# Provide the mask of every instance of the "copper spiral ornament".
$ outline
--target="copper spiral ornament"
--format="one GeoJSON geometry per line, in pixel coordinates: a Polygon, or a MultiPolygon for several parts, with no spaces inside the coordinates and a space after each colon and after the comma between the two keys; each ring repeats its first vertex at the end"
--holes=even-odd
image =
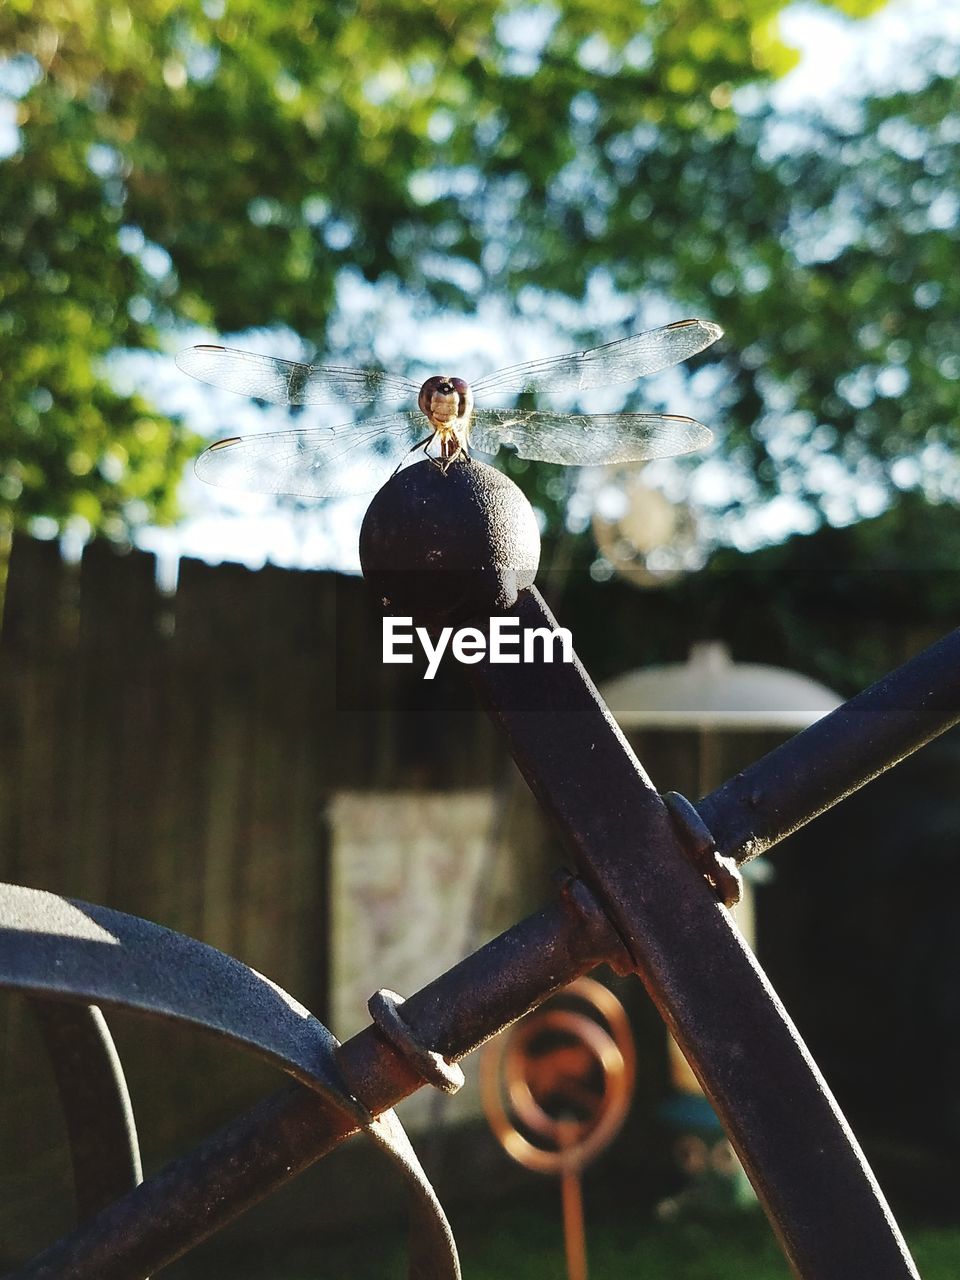
{"type": "Polygon", "coordinates": [[[628,1114],[635,1076],[635,1052],[627,1015],[621,1003],[603,984],[584,976],[563,990],[487,1045],[480,1058],[480,1085],[484,1111],[495,1135],[508,1154],[527,1169],[561,1176],[566,1254],[569,1280],[586,1280],[586,1255],[580,1177],[583,1168],[612,1141],[628,1114]]]}

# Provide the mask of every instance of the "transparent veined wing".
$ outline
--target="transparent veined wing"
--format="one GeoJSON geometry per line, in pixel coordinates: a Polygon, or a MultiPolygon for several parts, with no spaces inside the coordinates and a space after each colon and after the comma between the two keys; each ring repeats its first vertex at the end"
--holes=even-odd
{"type": "Polygon", "coordinates": [[[202,382],[237,393],[283,405],[326,404],[340,402],[368,402],[379,398],[395,400],[417,395],[419,386],[408,379],[381,371],[305,364],[214,345],[198,345],[180,352],[175,359],[179,368],[202,382]]]}
{"type": "Polygon", "coordinates": [[[655,373],[687,359],[703,350],[722,336],[722,329],[715,324],[697,319],[688,319],[588,350],[530,362],[495,371],[473,383],[474,394],[479,397],[501,392],[565,391],[597,388],[655,373]]]}
{"type": "Polygon", "coordinates": [[[687,453],[702,448],[712,440],[712,431],[689,417],[651,413],[591,415],[568,414],[518,410],[479,409],[474,411],[469,438],[470,444],[481,452],[493,455],[502,447],[512,448],[521,458],[568,465],[595,465],[641,461],[687,453]]]}
{"type": "Polygon", "coordinates": [[[433,435],[433,429],[420,411],[410,411],[348,425],[276,432],[225,439],[205,449],[195,464],[196,475],[209,484],[250,492],[319,498],[351,496],[378,490],[413,447],[433,435]]]}

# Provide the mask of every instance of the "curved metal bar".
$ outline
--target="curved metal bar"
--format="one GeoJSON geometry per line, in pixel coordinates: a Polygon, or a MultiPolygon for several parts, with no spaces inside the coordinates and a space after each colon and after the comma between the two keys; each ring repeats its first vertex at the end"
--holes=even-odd
{"type": "MultiPolygon", "coordinates": [[[[321,1094],[291,1083],[230,1123],[14,1273],[11,1280],[126,1280],[168,1265],[358,1131],[359,1124],[321,1094]]],[[[622,943],[582,885],[565,883],[556,901],[520,922],[406,1000],[404,1010],[416,1035],[452,1060],[460,1059],[545,998],[605,960],[621,969],[622,943]]],[[[372,1024],[343,1044],[339,1052],[346,1073],[371,1110],[382,1113],[422,1086],[423,1080],[372,1024]]]]}
{"type": "Polygon", "coordinates": [[[457,1251],[452,1232],[443,1210],[395,1112],[390,1110],[382,1113],[366,1130],[368,1135],[394,1162],[406,1183],[410,1200],[409,1267],[409,1280],[460,1280],[461,1273],[457,1251]]]}
{"type": "Polygon", "coordinates": [[[60,1098],[68,1135],[77,1208],[80,1219],[88,1218],[142,1181],[140,1154],[133,1112],[121,1063],[105,1019],[98,1007],[36,999],[30,1001],[47,1049],[60,1098]]]}
{"type": "MultiPolygon", "coordinates": [[[[410,1280],[460,1280],[459,1260],[449,1223],[396,1115],[388,1109],[375,1119],[346,1086],[335,1056],[339,1043],[329,1030],[280,988],[247,966],[203,943],[127,914],[19,886],[0,885],[0,986],[44,1000],[98,1003],[191,1024],[224,1037],[280,1066],[327,1105],[314,1114],[338,1138],[361,1127],[394,1162],[411,1195],[410,1280]]],[[[123,1231],[100,1241],[99,1257],[88,1253],[81,1266],[93,1265],[93,1274],[139,1278],[147,1268],[136,1259],[118,1260],[123,1231]]],[[[86,1273],[65,1268],[61,1250],[70,1243],[63,1240],[15,1274],[50,1277],[86,1273]]],[[[109,1217],[127,1207],[128,1198],[115,1203],[115,1196],[130,1190],[127,1182],[91,1208],[109,1217]]],[[[82,1088],[67,1076],[70,1107],[82,1104],[82,1088]]],[[[280,1134],[268,1131],[258,1139],[280,1149],[280,1134]]],[[[133,1191],[148,1193],[165,1179],[162,1174],[133,1191]]],[[[245,1165],[258,1164],[256,1142],[245,1153],[245,1165]]],[[[58,1032],[48,1010],[45,1021],[58,1032]]],[[[195,1208],[199,1200],[195,1183],[192,1198],[195,1208]]],[[[77,1124],[86,1129],[88,1123],[77,1116],[77,1124]]],[[[139,1214],[135,1198],[131,1212],[139,1214]]]]}
{"type": "Polygon", "coordinates": [[[109,909],[18,886],[0,885],[0,986],[37,996],[129,1010],[191,1024],[215,1033],[256,1053],[352,1112],[359,1124],[369,1123],[370,1115],[345,1085],[334,1054],[339,1044],[329,1030],[289,995],[260,974],[214,948],[150,922],[109,909]]]}

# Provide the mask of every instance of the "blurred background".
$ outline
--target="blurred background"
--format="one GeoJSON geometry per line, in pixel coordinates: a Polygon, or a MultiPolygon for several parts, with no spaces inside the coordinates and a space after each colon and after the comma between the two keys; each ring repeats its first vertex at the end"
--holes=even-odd
{"type": "MultiPolygon", "coordinates": [[[[645,721],[635,700],[614,704],[657,786],[696,797],[793,731],[787,692],[779,721],[707,715],[732,662],[804,677],[831,698],[848,696],[955,625],[958,604],[960,116],[960,11],[929,0],[786,5],[777,0],[309,3],[297,0],[6,0],[0,29],[0,877],[128,910],[209,941],[271,976],[345,1037],[365,1022],[365,999],[381,984],[408,993],[541,902],[563,856],[452,663],[433,681],[381,663],[378,614],[356,572],[363,499],[320,504],[211,490],[194,479],[191,459],[216,437],[351,421],[343,408],[281,410],[192,383],[172,361],[182,347],[211,340],[270,355],[421,376],[446,367],[471,380],[499,366],[582,348],[695,314],[723,325],[725,338],[677,370],[560,404],[585,412],[648,409],[693,415],[715,432],[709,451],[636,469],[572,470],[500,459],[534,504],[544,540],[541,586],[597,682],[714,654],[698,713],[645,721]]],[[[841,1101],[931,1276],[956,1274],[960,1048],[956,872],[960,736],[948,735],[775,851],[755,902],[757,952],[841,1101]]],[[[664,1107],[676,1085],[662,1031],[638,984],[614,984],[632,1017],[638,1052],[638,1097],[623,1135],[590,1176],[588,1216],[606,1224],[598,1275],[638,1261],[695,1276],[705,1250],[722,1276],[715,1235],[657,1221],[654,1207],[683,1184],[664,1107]]],[[[0,1263],[26,1256],[71,1222],[69,1170],[52,1081],[26,1006],[2,1003],[0,1263]]],[[[117,1017],[148,1169],[158,1165],[276,1083],[271,1072],[205,1040],[117,1017]]],[[[542,1220],[505,1217],[518,1273],[559,1243],[552,1193],[507,1161],[485,1128],[472,1079],[462,1096],[413,1099],[401,1113],[454,1215],[483,1195],[546,1206],[542,1220]]],[[[351,1147],[198,1254],[205,1275],[274,1274],[278,1239],[313,1248],[395,1209],[389,1184],[351,1147]]],[[[785,1276],[761,1223],[728,1273],[785,1276]]]]}

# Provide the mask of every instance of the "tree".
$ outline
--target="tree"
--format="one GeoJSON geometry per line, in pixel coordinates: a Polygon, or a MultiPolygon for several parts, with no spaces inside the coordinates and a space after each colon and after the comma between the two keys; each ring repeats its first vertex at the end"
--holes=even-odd
{"type": "MultiPolygon", "coordinates": [[[[100,362],[117,347],[155,348],[172,325],[200,322],[227,334],[273,322],[290,326],[317,350],[352,364],[376,359],[372,333],[334,340],[338,284],[347,272],[412,295],[420,308],[469,311],[492,292],[522,311],[553,295],[579,299],[599,275],[630,297],[652,290],[721,319],[731,330],[724,395],[734,445],[769,484],[791,476],[750,428],[768,404],[771,378],[820,433],[831,365],[849,296],[884,307],[869,359],[887,363],[900,332],[875,248],[855,238],[830,259],[804,261],[796,239],[815,233],[840,176],[855,170],[852,192],[875,160],[868,147],[851,161],[848,140],[830,134],[828,146],[766,162],[761,146],[767,121],[736,115],[736,88],[781,74],[794,60],[775,27],[782,0],[667,0],[646,7],[629,0],[523,5],[491,0],[468,6],[418,0],[316,6],[308,0],[9,0],[0,15],[1,82],[17,108],[17,132],[0,172],[0,448],[4,520],[20,524],[42,513],[61,522],[75,512],[108,531],[173,514],[173,489],[192,444],[180,425],[112,389],[100,362]]],[[[936,90],[896,106],[876,107],[867,124],[882,145],[882,111],[936,113],[936,90]]],[[[861,424],[839,402],[840,428],[861,441],[861,424]]],[[[906,157],[893,151],[890,182],[908,182],[906,157]]],[[[883,416],[857,449],[869,455],[888,424],[883,416]]],[[[877,7],[875,0],[843,0],[839,8],[859,16],[877,7]]],[[[884,203],[892,253],[899,233],[896,208],[884,203]]]]}

